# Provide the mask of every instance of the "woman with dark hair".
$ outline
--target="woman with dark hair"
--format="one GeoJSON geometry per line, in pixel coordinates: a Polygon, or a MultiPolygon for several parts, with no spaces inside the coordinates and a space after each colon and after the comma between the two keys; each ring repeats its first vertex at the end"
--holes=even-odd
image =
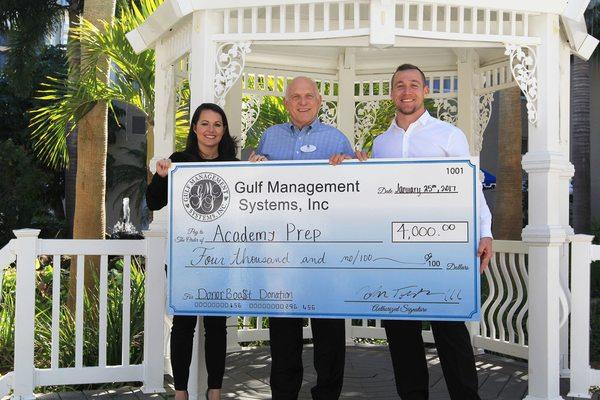
{"type": "MultiPolygon", "coordinates": [[[[221,107],[212,103],[204,103],[199,106],[193,114],[185,150],[181,152],[175,152],[167,159],[160,159],[156,165],[156,171],[146,192],[147,203],[150,210],[159,210],[167,204],[168,182],[168,171],[172,162],[203,162],[236,161],[237,142],[230,134],[226,116],[221,107]]],[[[187,400],[187,386],[189,375],[189,370],[192,354],[192,346],[197,317],[192,316],[174,315],[173,320],[170,345],[171,353],[171,360],[175,389],[175,400],[187,400]]],[[[225,366],[226,344],[226,317],[210,316],[204,316],[205,336],[205,359],[208,375],[208,389],[206,393],[206,400],[219,400],[225,366]]]]}

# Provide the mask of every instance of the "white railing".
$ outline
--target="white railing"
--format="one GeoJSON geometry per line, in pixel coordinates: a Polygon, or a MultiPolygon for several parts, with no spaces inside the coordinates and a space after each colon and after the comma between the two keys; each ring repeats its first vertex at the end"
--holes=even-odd
{"type": "Polygon", "coordinates": [[[568,396],[576,398],[591,398],[589,391],[590,386],[600,386],[600,370],[590,368],[590,282],[591,272],[590,263],[600,260],[600,245],[591,245],[592,236],[587,235],[573,235],[571,239],[571,287],[570,362],[570,389],[568,396]]]}
{"type": "MultiPolygon", "coordinates": [[[[14,231],[18,238],[0,250],[0,263],[9,263],[17,259],[17,275],[14,371],[0,377],[0,397],[13,390],[15,400],[31,399],[35,386],[132,381],[142,381],[145,393],[163,391],[164,353],[156,350],[164,348],[165,331],[164,312],[165,306],[164,235],[145,231],[146,239],[113,241],[89,240],[43,240],[37,238],[39,231],[33,230],[14,231]],[[36,368],[34,362],[34,337],[36,274],[36,258],[41,255],[50,255],[55,260],[60,260],[62,255],[77,255],[77,275],[75,317],[75,348],[74,367],[65,368],[59,364],[60,354],[59,337],[60,327],[60,274],[52,274],[52,338],[48,344],[50,350],[50,368],[36,368]],[[124,262],[123,274],[122,349],[120,365],[107,365],[106,355],[107,323],[107,276],[109,255],[120,255],[124,262]],[[83,319],[84,255],[100,256],[99,302],[98,365],[83,365],[83,333],[87,322],[83,319]],[[129,364],[130,336],[128,320],[131,294],[129,290],[130,265],[133,255],[145,257],[144,338],[144,356],[141,364],[133,365],[129,364]]],[[[473,337],[474,347],[524,359],[528,359],[527,315],[527,289],[528,285],[527,248],[522,242],[494,241],[494,254],[490,267],[482,277],[483,296],[482,317],[473,337]]],[[[589,363],[589,309],[590,262],[600,259],[600,246],[591,245],[591,236],[576,235],[572,237],[571,300],[570,336],[578,340],[571,340],[570,359],[571,396],[589,397],[588,386],[600,384],[600,371],[591,369],[589,363]]],[[[269,340],[268,328],[263,328],[264,317],[243,317],[243,326],[236,330],[234,318],[228,339],[230,349],[240,349],[239,344],[269,340]]],[[[346,320],[347,343],[352,343],[356,338],[385,339],[385,333],[380,320],[346,320]]],[[[433,342],[431,330],[423,330],[425,342],[433,342]]],[[[304,328],[304,338],[311,338],[310,325],[304,328]]]]}
{"type": "MultiPolygon", "coordinates": [[[[243,316],[242,319],[242,327],[237,330],[237,343],[243,343],[265,341],[269,341],[269,328],[263,328],[263,322],[268,318],[259,316],[257,317],[243,316]]],[[[312,339],[312,334],[309,322],[309,325],[303,328],[303,337],[306,339],[312,339]]]]}
{"type": "MultiPolygon", "coordinates": [[[[338,74],[312,73],[295,70],[271,69],[252,67],[245,67],[242,76],[242,95],[284,97],[287,84],[298,75],[307,76],[315,80],[321,95],[324,101],[338,101],[338,74]]],[[[390,84],[391,74],[381,74],[357,75],[354,84],[354,102],[382,101],[390,99],[390,84]]],[[[458,84],[457,70],[425,72],[426,82],[430,89],[428,97],[432,99],[443,98],[453,98],[457,96],[458,84]]]]}
{"type": "MultiPolygon", "coordinates": [[[[473,347],[488,350],[524,359],[528,358],[526,318],[527,314],[527,248],[522,242],[514,241],[503,241],[495,240],[494,245],[494,255],[490,266],[483,275],[482,280],[489,287],[489,291],[482,300],[482,318],[479,328],[480,333],[475,334],[473,338],[473,347]]],[[[346,327],[347,342],[351,343],[355,338],[378,339],[386,339],[385,332],[380,320],[363,320],[347,320],[346,327]]],[[[268,328],[262,328],[264,317],[251,317],[245,316],[243,320],[243,326],[237,332],[238,342],[269,341],[268,328]]],[[[425,342],[434,343],[433,335],[430,329],[425,329],[422,334],[425,342]]],[[[310,325],[304,328],[304,338],[311,338],[310,325]]]]}
{"type": "Polygon", "coordinates": [[[38,240],[39,230],[26,229],[15,231],[17,239],[12,242],[17,264],[15,326],[14,370],[0,379],[0,398],[12,389],[14,399],[32,399],[34,388],[38,386],[137,381],[143,382],[142,391],[146,393],[163,392],[163,353],[157,350],[163,347],[164,288],[165,276],[164,270],[165,244],[164,234],[146,232],[145,240],[38,240]],[[52,306],[50,352],[50,368],[36,368],[34,362],[34,338],[36,315],[36,261],[39,255],[51,255],[55,267],[52,279],[52,306]],[[61,328],[60,261],[62,255],[75,255],[77,260],[76,269],[77,273],[75,293],[75,345],[74,360],[67,360],[75,367],[63,367],[58,363],[61,358],[60,335],[61,328]],[[122,348],[120,365],[107,365],[107,319],[108,255],[119,255],[123,258],[122,315],[121,340],[122,348]],[[98,365],[84,365],[84,256],[98,256],[100,260],[98,319],[98,365]],[[130,316],[131,294],[130,290],[131,260],[133,255],[145,257],[144,337],[143,363],[130,366],[130,316]]]}
{"type": "MultiPolygon", "coordinates": [[[[354,98],[356,102],[365,101],[377,101],[390,100],[390,82],[392,73],[381,74],[357,75],[357,79],[354,85],[354,98]]],[[[452,98],[457,96],[458,84],[457,70],[449,70],[447,71],[424,71],[425,75],[426,83],[430,90],[430,92],[427,97],[431,99],[446,98],[452,98]]]]}
{"type": "Polygon", "coordinates": [[[229,40],[249,36],[259,39],[263,37],[268,40],[281,34],[291,38],[314,38],[323,36],[332,37],[338,34],[368,35],[369,13],[370,5],[368,0],[354,0],[352,1],[342,1],[338,3],[318,1],[309,3],[285,4],[274,6],[251,7],[234,9],[224,9],[223,14],[223,35],[216,35],[217,39],[221,36],[225,37],[229,40]]]}
{"type": "MultiPolygon", "coordinates": [[[[373,20],[382,23],[379,18],[372,18],[373,4],[367,0],[337,1],[302,1],[297,3],[225,9],[221,11],[222,19],[222,31],[214,36],[216,40],[242,40],[251,38],[255,40],[276,40],[284,37],[288,39],[306,39],[329,38],[340,36],[367,36],[371,30],[381,28],[371,26],[373,20]]],[[[455,38],[491,41],[531,41],[529,27],[530,17],[537,14],[492,8],[485,8],[458,6],[449,2],[432,2],[416,0],[396,0],[388,10],[393,14],[392,27],[397,35],[424,37],[447,40],[455,38]]]]}
{"type": "Polygon", "coordinates": [[[287,86],[292,79],[299,75],[306,76],[314,79],[317,84],[320,94],[324,101],[337,101],[337,87],[337,74],[314,73],[280,69],[266,68],[248,67],[244,69],[242,76],[242,90],[244,95],[269,96],[284,97],[287,86]]]}
{"type": "Polygon", "coordinates": [[[481,96],[485,94],[490,93],[511,87],[516,86],[510,66],[510,61],[506,61],[497,63],[482,67],[476,70],[476,73],[479,78],[478,86],[480,87],[476,90],[476,94],[481,96]]]}
{"type": "Polygon", "coordinates": [[[458,6],[450,4],[439,4],[416,1],[397,0],[396,5],[396,28],[397,34],[408,35],[412,32],[428,32],[431,38],[450,39],[457,35],[484,35],[495,41],[502,41],[501,37],[520,37],[527,38],[529,34],[529,20],[530,14],[508,10],[458,6]]]}
{"type": "Polygon", "coordinates": [[[521,242],[495,240],[494,245],[494,254],[491,260],[490,266],[485,272],[482,279],[482,286],[487,285],[487,294],[482,299],[480,333],[475,335],[473,339],[474,347],[480,348],[524,359],[528,359],[527,332],[527,314],[528,310],[527,299],[528,276],[527,267],[527,247],[521,242]]]}
{"type": "MultiPolygon", "coordinates": [[[[346,342],[350,344],[354,343],[354,339],[360,338],[369,339],[386,339],[384,328],[381,325],[381,320],[371,320],[363,319],[361,320],[346,320],[346,342]]],[[[263,328],[263,323],[267,317],[256,317],[244,316],[242,319],[242,327],[237,330],[237,340],[232,340],[237,343],[243,343],[265,341],[269,341],[269,328],[263,328]]],[[[307,327],[306,325],[303,329],[303,335],[304,339],[312,339],[312,334],[309,320],[307,327]]],[[[429,342],[433,342],[433,338],[429,331],[425,331],[424,336],[429,342]]],[[[229,347],[234,348],[234,346],[229,347]]]]}

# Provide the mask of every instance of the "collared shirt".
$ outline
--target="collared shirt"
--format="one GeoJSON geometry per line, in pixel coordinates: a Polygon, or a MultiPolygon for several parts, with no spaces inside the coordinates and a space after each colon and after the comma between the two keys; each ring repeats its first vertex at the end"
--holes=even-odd
{"type": "MultiPolygon", "coordinates": [[[[406,131],[398,126],[394,118],[387,131],[375,138],[372,150],[372,158],[402,158],[425,157],[470,157],[469,146],[464,133],[456,127],[448,123],[438,120],[425,111],[418,120],[411,124],[406,131]]],[[[479,186],[479,194],[480,210],[479,214],[480,224],[480,237],[492,237],[491,228],[492,216],[482,191],[481,183],[479,186]]]]}
{"type": "Polygon", "coordinates": [[[310,124],[299,131],[293,124],[289,122],[272,126],[265,131],[260,141],[257,149],[257,153],[266,157],[270,160],[301,160],[328,159],[335,154],[346,154],[353,156],[354,153],[347,137],[335,127],[322,123],[317,119],[310,124]]]}

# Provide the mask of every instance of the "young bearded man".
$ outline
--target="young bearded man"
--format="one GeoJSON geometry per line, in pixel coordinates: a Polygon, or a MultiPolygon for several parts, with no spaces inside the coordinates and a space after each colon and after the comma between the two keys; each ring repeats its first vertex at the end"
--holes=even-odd
{"type": "MultiPolygon", "coordinates": [[[[432,117],[425,108],[424,100],[429,91],[424,74],[417,66],[404,64],[397,68],[391,79],[391,98],[395,105],[396,115],[387,131],[374,139],[372,158],[454,157],[470,157],[469,145],[463,132],[455,126],[432,117]]],[[[393,365],[397,391],[402,400],[427,400],[429,395],[428,371],[422,335],[422,321],[414,320],[385,320],[384,324],[393,365]]],[[[469,334],[464,322],[448,321],[431,321],[432,330],[449,393],[452,400],[479,400],[476,368],[469,334]]],[[[481,260],[480,267],[481,273],[487,266],[492,254],[491,215],[480,186],[479,190],[480,208],[479,216],[480,228],[480,237],[478,255],[481,260]]],[[[331,160],[331,164],[338,164],[349,157],[342,155],[336,155],[331,160]]],[[[357,158],[362,161],[367,159],[365,152],[356,152],[357,158]]]]}

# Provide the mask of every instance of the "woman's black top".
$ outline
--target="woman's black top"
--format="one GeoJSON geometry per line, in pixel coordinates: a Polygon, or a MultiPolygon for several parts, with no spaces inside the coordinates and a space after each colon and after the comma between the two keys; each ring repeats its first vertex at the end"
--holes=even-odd
{"type": "MultiPolygon", "coordinates": [[[[146,192],[146,199],[149,210],[158,210],[167,205],[168,189],[168,175],[164,178],[155,173],[152,178],[151,182],[148,186],[146,192]]],[[[217,158],[208,160],[202,159],[199,155],[185,152],[175,152],[169,157],[173,163],[190,162],[209,162],[232,161],[240,161],[234,157],[225,157],[220,155],[217,158]]]]}

